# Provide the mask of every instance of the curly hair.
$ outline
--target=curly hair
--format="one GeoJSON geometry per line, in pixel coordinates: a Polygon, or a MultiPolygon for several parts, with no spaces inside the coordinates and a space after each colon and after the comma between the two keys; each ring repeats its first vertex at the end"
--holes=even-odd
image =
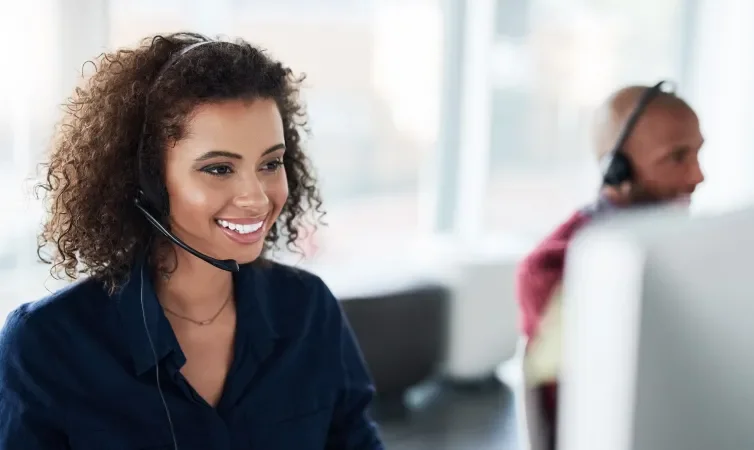
{"type": "Polygon", "coordinates": [[[306,132],[306,114],[299,97],[303,75],[298,76],[261,50],[242,40],[231,42],[212,41],[213,45],[201,45],[175,60],[177,54],[189,46],[210,40],[193,32],[146,37],[137,48],[104,53],[91,62],[96,69],[84,86],[77,88],[66,104],[52,147],[49,161],[43,165],[46,175],[36,187],[37,194],[45,199],[48,216],[38,240],[38,253],[42,261],[52,265],[51,274],[57,278],[77,279],[82,274],[102,280],[112,291],[126,280],[137,257],[150,251],[149,245],[159,238],[153,228],[135,207],[134,198],[140,187],[140,174],[148,173],[164,191],[164,152],[168,144],[184,137],[186,119],[195,107],[202,104],[233,99],[274,99],[283,120],[286,150],[283,161],[288,180],[289,198],[265,240],[265,254],[284,240],[288,248],[294,251],[305,221],[315,228],[324,215],[311,163],[302,148],[302,134],[306,132]]]}

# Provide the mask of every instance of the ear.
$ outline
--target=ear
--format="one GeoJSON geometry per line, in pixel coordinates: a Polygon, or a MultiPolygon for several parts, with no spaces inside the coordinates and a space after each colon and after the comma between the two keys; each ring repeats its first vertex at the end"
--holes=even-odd
{"type": "Polygon", "coordinates": [[[613,186],[606,185],[601,188],[600,193],[612,203],[616,205],[626,205],[632,202],[631,201],[633,196],[633,185],[631,181],[625,181],[619,185],[613,186]]]}
{"type": "Polygon", "coordinates": [[[630,201],[632,197],[633,189],[633,183],[629,181],[622,182],[617,188],[622,199],[624,197],[626,201],[630,201]]]}

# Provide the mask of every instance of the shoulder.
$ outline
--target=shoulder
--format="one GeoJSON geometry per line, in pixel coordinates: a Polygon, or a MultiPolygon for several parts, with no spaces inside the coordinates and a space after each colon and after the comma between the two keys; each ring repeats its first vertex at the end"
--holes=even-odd
{"type": "Polygon", "coordinates": [[[38,300],[22,304],[9,314],[1,335],[4,339],[18,335],[37,334],[42,334],[46,331],[56,328],[56,325],[71,321],[93,300],[104,297],[104,293],[99,285],[92,280],[87,280],[70,285],[38,300]]]}
{"type": "Polygon", "coordinates": [[[314,331],[314,328],[327,327],[341,321],[341,312],[339,303],[326,284],[320,277],[303,269],[274,262],[267,262],[254,268],[254,281],[257,286],[257,292],[278,327],[291,333],[295,330],[305,330],[314,331]]]}
{"type": "MultiPolygon", "coordinates": [[[[572,239],[590,220],[590,216],[582,211],[577,211],[557,227],[528,254],[518,265],[516,272],[516,296],[525,313],[535,311],[538,315],[548,303],[553,291],[561,281],[563,275],[567,249],[572,239]]],[[[524,317],[525,322],[532,319],[524,317]]]]}
{"type": "Polygon", "coordinates": [[[263,286],[267,294],[274,296],[276,300],[284,303],[289,302],[297,304],[309,304],[313,306],[320,306],[324,303],[331,303],[334,298],[328,287],[320,277],[303,269],[267,260],[263,265],[257,266],[254,270],[255,282],[263,286]]]}
{"type": "Polygon", "coordinates": [[[256,275],[262,277],[268,285],[283,289],[285,292],[296,293],[301,293],[310,292],[327,288],[322,279],[318,276],[306,270],[296,267],[272,261],[264,261],[264,263],[259,265],[254,268],[256,275]]]}
{"type": "Polygon", "coordinates": [[[569,217],[567,220],[560,224],[548,235],[524,258],[519,266],[520,272],[525,272],[534,269],[540,270],[553,269],[560,269],[564,261],[566,250],[570,242],[577,232],[583,228],[590,220],[590,216],[580,210],[569,217]]]}
{"type": "Polygon", "coordinates": [[[85,324],[89,318],[97,314],[96,305],[105,306],[106,295],[98,283],[90,279],[72,285],[36,301],[22,304],[9,314],[0,333],[0,379],[3,378],[2,370],[21,365],[33,365],[37,362],[43,363],[64,347],[66,339],[85,324]]]}

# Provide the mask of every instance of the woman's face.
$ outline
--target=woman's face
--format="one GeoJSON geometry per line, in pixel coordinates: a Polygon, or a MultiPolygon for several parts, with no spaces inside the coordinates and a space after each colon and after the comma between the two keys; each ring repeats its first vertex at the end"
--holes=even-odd
{"type": "Polygon", "coordinates": [[[219,259],[233,259],[241,264],[250,262],[259,257],[263,249],[265,236],[278,217],[288,197],[287,177],[283,166],[284,144],[284,131],[281,116],[275,102],[269,98],[251,101],[230,101],[200,105],[190,114],[185,137],[167,148],[165,166],[166,185],[170,203],[170,218],[172,231],[191,247],[219,259]]]}

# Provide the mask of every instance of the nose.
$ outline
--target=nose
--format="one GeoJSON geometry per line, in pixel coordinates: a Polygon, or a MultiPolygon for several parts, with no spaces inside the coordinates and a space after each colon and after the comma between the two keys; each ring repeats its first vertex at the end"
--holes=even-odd
{"type": "Polygon", "coordinates": [[[705,179],[704,175],[698,160],[691,165],[689,176],[689,181],[691,185],[696,186],[702,183],[705,179]]]}
{"type": "Polygon", "coordinates": [[[265,191],[264,186],[257,177],[250,177],[244,180],[240,184],[238,193],[233,202],[240,208],[262,213],[262,212],[266,212],[269,204],[269,199],[265,191]]]}

